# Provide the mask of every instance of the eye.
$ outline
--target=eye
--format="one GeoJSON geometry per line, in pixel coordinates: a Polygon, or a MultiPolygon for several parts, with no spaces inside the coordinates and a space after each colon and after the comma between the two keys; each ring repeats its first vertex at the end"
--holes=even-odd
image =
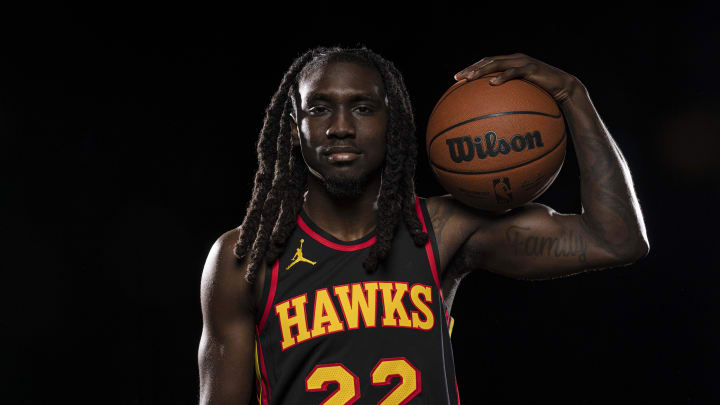
{"type": "Polygon", "coordinates": [[[320,115],[330,110],[325,106],[321,105],[315,105],[313,106],[309,106],[307,110],[310,115],[320,115]]]}
{"type": "Polygon", "coordinates": [[[374,112],[374,109],[370,106],[364,105],[360,105],[355,108],[355,112],[356,111],[361,114],[369,114],[374,112]]]}

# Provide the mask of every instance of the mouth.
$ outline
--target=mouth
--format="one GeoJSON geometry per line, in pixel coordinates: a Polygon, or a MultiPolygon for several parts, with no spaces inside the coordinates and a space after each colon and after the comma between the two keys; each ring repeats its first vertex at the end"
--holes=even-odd
{"type": "Polygon", "coordinates": [[[328,154],[328,159],[332,162],[348,162],[356,160],[359,156],[359,154],[355,153],[334,153],[329,155],[328,154]]]}
{"type": "Polygon", "coordinates": [[[323,152],[327,157],[330,162],[350,162],[358,159],[361,153],[357,148],[350,146],[332,146],[334,147],[329,147],[323,152]]]}

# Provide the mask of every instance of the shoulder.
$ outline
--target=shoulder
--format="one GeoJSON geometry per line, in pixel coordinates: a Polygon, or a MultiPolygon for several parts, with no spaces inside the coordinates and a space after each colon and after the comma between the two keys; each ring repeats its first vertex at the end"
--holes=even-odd
{"type": "Polygon", "coordinates": [[[230,289],[232,287],[239,289],[246,289],[248,283],[243,283],[247,264],[247,260],[238,260],[234,253],[235,246],[239,233],[239,229],[232,229],[219,236],[215,241],[209,251],[203,268],[201,292],[203,297],[209,296],[213,294],[218,290],[230,289]]]}
{"type": "Polygon", "coordinates": [[[441,267],[445,268],[462,245],[469,238],[479,229],[483,229],[495,219],[494,215],[467,206],[457,200],[452,195],[448,194],[441,196],[434,196],[426,198],[426,205],[439,251],[441,267]]]}
{"type": "Polygon", "coordinates": [[[450,193],[442,196],[434,196],[426,198],[426,207],[435,232],[445,231],[448,225],[452,225],[452,228],[463,233],[471,232],[492,219],[491,215],[470,207],[458,201],[450,193]]]}
{"type": "Polygon", "coordinates": [[[245,260],[242,261],[238,260],[234,253],[235,247],[239,234],[239,228],[234,228],[220,235],[213,244],[208,254],[203,271],[204,276],[215,276],[219,273],[229,273],[228,275],[241,272],[246,266],[245,260]]]}
{"type": "Polygon", "coordinates": [[[203,270],[201,284],[201,297],[204,310],[215,310],[223,312],[236,308],[243,308],[248,312],[254,312],[257,300],[255,298],[258,283],[250,284],[245,277],[249,259],[247,254],[242,261],[235,254],[235,248],[239,235],[239,228],[234,228],[224,233],[218,237],[210,249],[203,270]]]}

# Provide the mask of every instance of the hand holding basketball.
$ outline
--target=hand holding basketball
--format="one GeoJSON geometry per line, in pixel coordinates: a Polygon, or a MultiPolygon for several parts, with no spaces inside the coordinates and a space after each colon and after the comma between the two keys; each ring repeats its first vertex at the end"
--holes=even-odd
{"type": "Polygon", "coordinates": [[[552,184],[563,165],[567,135],[560,105],[583,86],[574,76],[522,54],[509,55],[485,58],[456,74],[457,83],[448,89],[432,111],[428,122],[426,147],[431,165],[441,185],[458,200],[470,206],[487,211],[503,212],[530,202],[539,196],[552,184]]]}
{"type": "Polygon", "coordinates": [[[465,79],[469,81],[482,77],[490,73],[501,72],[498,76],[490,81],[490,85],[499,85],[509,80],[516,79],[523,79],[539,86],[552,96],[556,102],[561,103],[567,100],[572,93],[582,88],[581,82],[575,77],[559,69],[523,54],[517,54],[486,57],[455,74],[454,78],[458,81],[465,79]]]}

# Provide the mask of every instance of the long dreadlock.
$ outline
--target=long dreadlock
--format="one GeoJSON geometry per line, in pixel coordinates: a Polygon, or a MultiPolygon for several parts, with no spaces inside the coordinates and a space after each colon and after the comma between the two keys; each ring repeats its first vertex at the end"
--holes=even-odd
{"type": "Polygon", "coordinates": [[[258,170],[255,176],[252,197],[243,220],[234,252],[236,257],[242,261],[249,252],[249,262],[245,277],[251,283],[255,281],[256,273],[262,259],[271,265],[284,250],[286,242],[296,225],[296,219],[303,205],[308,171],[298,147],[292,147],[290,128],[290,115],[297,97],[299,83],[308,71],[324,64],[341,61],[355,63],[375,68],[380,74],[384,83],[389,106],[389,121],[386,136],[387,147],[378,202],[376,234],[377,242],[373,244],[363,265],[367,272],[374,272],[389,253],[394,235],[401,215],[416,245],[424,246],[428,239],[428,234],[424,232],[415,212],[415,202],[414,177],[417,153],[414,118],[409,97],[401,75],[393,64],[367,48],[318,47],[307,51],[296,59],[285,74],[267,109],[257,145],[258,159],[258,170]]]}

